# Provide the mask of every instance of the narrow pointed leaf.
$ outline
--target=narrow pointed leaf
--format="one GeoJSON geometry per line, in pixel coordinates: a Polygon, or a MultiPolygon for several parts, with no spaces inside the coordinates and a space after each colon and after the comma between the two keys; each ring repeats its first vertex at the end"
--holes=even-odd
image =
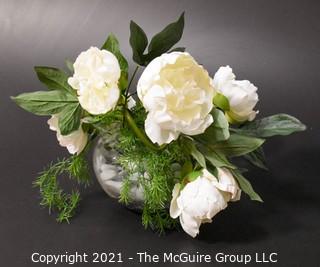
{"type": "Polygon", "coordinates": [[[133,59],[136,63],[140,65],[144,65],[145,63],[145,58],[143,54],[148,44],[148,40],[146,35],[142,28],[133,21],[131,21],[130,24],[130,37],[129,41],[132,49],[133,55],[133,59]]]}
{"type": "Polygon", "coordinates": [[[229,161],[226,157],[226,156],[217,151],[211,149],[203,145],[198,144],[199,149],[204,156],[207,160],[209,162],[210,162],[213,167],[227,167],[231,169],[235,169],[237,167],[230,163],[229,161]]]}
{"type": "Polygon", "coordinates": [[[159,56],[164,53],[170,50],[181,38],[183,33],[184,25],[184,12],[183,12],[177,21],[174,22],[165,27],[164,29],[153,37],[148,47],[148,60],[150,61],[154,58],[159,56]]]}
{"type": "Polygon", "coordinates": [[[255,150],[263,144],[265,140],[263,139],[237,134],[232,134],[228,140],[220,142],[213,144],[209,144],[208,146],[210,149],[230,157],[239,156],[249,153],[255,150]]]}
{"type": "Polygon", "coordinates": [[[256,193],[252,187],[251,183],[238,171],[236,170],[231,170],[231,171],[238,182],[240,187],[242,190],[244,192],[249,196],[251,200],[257,201],[259,202],[263,202],[263,201],[260,196],[256,193]]]}
{"type": "Polygon", "coordinates": [[[266,138],[277,135],[287,135],[291,134],[295,132],[304,131],[307,127],[296,118],[292,116],[285,114],[278,114],[274,115],[250,122],[246,124],[242,127],[237,129],[233,129],[235,132],[247,135],[266,138]]]}
{"type": "Polygon", "coordinates": [[[205,158],[201,152],[200,152],[192,141],[188,139],[185,139],[185,145],[189,151],[190,155],[198,162],[201,167],[206,168],[206,162],[205,158]]]}
{"type": "Polygon", "coordinates": [[[217,167],[228,167],[233,169],[236,168],[234,165],[229,162],[225,156],[215,151],[211,151],[205,154],[206,159],[214,166],[217,167]]]}
{"type": "Polygon", "coordinates": [[[67,83],[68,77],[66,73],[56,68],[49,67],[43,66],[37,66],[34,68],[38,77],[40,81],[46,85],[49,90],[65,90],[72,94],[76,95],[76,90],[75,90],[67,83]]]}
{"type": "Polygon", "coordinates": [[[267,165],[266,167],[266,162],[264,152],[262,147],[259,147],[259,148],[254,151],[253,151],[248,154],[244,155],[244,158],[250,162],[253,165],[259,168],[266,170],[268,170],[267,165]]]}

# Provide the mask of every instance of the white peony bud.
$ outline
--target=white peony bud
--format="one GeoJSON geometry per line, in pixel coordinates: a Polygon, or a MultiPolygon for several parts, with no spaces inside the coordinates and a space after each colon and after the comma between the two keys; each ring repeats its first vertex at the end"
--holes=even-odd
{"type": "Polygon", "coordinates": [[[145,123],[145,129],[146,133],[153,143],[157,143],[161,145],[177,139],[180,133],[188,135],[195,135],[203,133],[211,124],[213,120],[212,116],[209,114],[213,106],[212,101],[214,92],[208,72],[193,59],[188,53],[176,52],[164,54],[154,59],[145,69],[138,82],[137,89],[138,95],[148,113],[145,123]]]}
{"type": "Polygon", "coordinates": [[[195,180],[189,183],[181,190],[180,184],[176,184],[173,190],[172,196],[173,196],[170,207],[170,215],[173,219],[179,217],[181,225],[185,232],[194,238],[199,232],[199,228],[201,224],[211,222],[213,217],[222,210],[226,208],[228,201],[236,201],[240,199],[241,190],[230,172],[226,169],[218,168],[218,179],[206,170],[203,169],[202,174],[195,180]]]}
{"type": "Polygon", "coordinates": [[[222,94],[229,100],[230,110],[225,112],[230,122],[237,122],[252,121],[255,117],[258,112],[253,110],[256,105],[258,101],[257,88],[251,83],[247,80],[235,80],[236,77],[229,66],[220,67],[216,73],[213,80],[213,85],[218,93],[222,94]]]}
{"type": "Polygon", "coordinates": [[[121,72],[117,58],[110,52],[106,50],[100,50],[94,46],[89,49],[81,53],[77,58],[74,64],[74,75],[68,79],[68,83],[75,89],[77,90],[79,102],[83,109],[94,115],[103,114],[113,109],[116,105],[120,95],[120,91],[118,87],[118,82],[121,72]]]}
{"type": "Polygon", "coordinates": [[[81,124],[78,130],[72,132],[68,135],[61,135],[58,125],[58,115],[53,115],[48,121],[49,128],[54,131],[56,131],[56,135],[60,145],[67,148],[70,154],[75,154],[75,153],[79,154],[85,147],[87,143],[88,137],[87,133],[85,133],[82,129],[81,124]]]}

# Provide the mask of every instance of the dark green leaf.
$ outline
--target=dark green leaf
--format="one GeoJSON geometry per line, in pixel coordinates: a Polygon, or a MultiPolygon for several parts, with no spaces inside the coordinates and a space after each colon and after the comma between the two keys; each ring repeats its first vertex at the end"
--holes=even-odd
{"type": "Polygon", "coordinates": [[[210,149],[225,155],[228,156],[240,156],[251,152],[255,150],[263,144],[265,140],[263,139],[248,136],[237,134],[231,134],[229,139],[225,141],[220,142],[213,144],[207,144],[210,149]]]}
{"type": "Polygon", "coordinates": [[[185,145],[189,151],[190,155],[198,162],[201,167],[206,168],[206,163],[205,158],[201,152],[200,152],[192,141],[188,139],[185,139],[185,145]]]}
{"type": "Polygon", "coordinates": [[[269,170],[268,169],[266,165],[266,162],[264,152],[262,147],[260,147],[254,151],[251,152],[251,153],[244,155],[244,158],[249,161],[249,162],[255,166],[265,170],[269,170]]]}
{"type": "Polygon", "coordinates": [[[173,48],[173,49],[169,51],[169,53],[174,52],[185,52],[186,48],[184,47],[175,47],[177,48],[173,48]]]}
{"type": "Polygon", "coordinates": [[[148,40],[146,35],[142,28],[133,21],[131,21],[130,24],[130,39],[129,41],[132,48],[133,55],[133,59],[137,64],[141,65],[145,65],[145,58],[143,54],[148,44],[148,40]]]}
{"type": "Polygon", "coordinates": [[[271,116],[267,117],[247,123],[243,127],[236,129],[232,130],[242,134],[254,136],[259,137],[270,137],[276,135],[288,135],[295,132],[304,131],[307,127],[299,121],[299,120],[292,116],[285,114],[278,114],[271,116]]]}
{"type": "Polygon", "coordinates": [[[252,187],[251,183],[239,172],[236,170],[231,170],[231,171],[238,182],[241,189],[249,196],[251,200],[262,202],[264,202],[263,201],[260,196],[256,193],[252,187]]]}
{"type": "Polygon", "coordinates": [[[198,141],[199,138],[202,142],[208,142],[206,143],[212,144],[221,141],[227,140],[230,136],[229,129],[229,125],[227,120],[223,112],[218,109],[214,109],[211,113],[213,117],[213,122],[210,126],[205,132],[205,133],[195,137],[198,141]]]}
{"type": "Polygon", "coordinates": [[[40,81],[45,84],[48,88],[50,90],[65,90],[72,94],[76,95],[76,90],[75,90],[68,84],[67,79],[68,81],[68,76],[62,71],[56,68],[41,66],[37,66],[34,68],[40,81]]]}
{"type": "Polygon", "coordinates": [[[214,166],[217,167],[222,167],[237,168],[232,164],[230,163],[224,155],[219,153],[220,152],[212,151],[212,150],[205,154],[206,159],[214,166]]]}
{"type": "Polygon", "coordinates": [[[198,145],[201,152],[210,163],[215,167],[227,167],[231,169],[235,169],[237,167],[233,165],[233,164],[229,162],[225,155],[224,155],[217,151],[209,149],[210,148],[203,146],[205,145],[198,145]]]}
{"type": "Polygon", "coordinates": [[[119,86],[122,90],[126,88],[127,88],[128,82],[128,63],[124,56],[121,54],[119,43],[116,37],[112,34],[110,34],[104,44],[101,49],[103,49],[107,50],[115,55],[119,62],[120,67],[121,71],[121,76],[119,82],[119,86]]]}
{"type": "Polygon", "coordinates": [[[16,103],[18,105],[24,109],[28,111],[37,115],[50,115],[58,113],[68,105],[71,103],[79,103],[76,97],[67,93],[63,91],[57,90],[52,91],[39,91],[28,93],[24,93],[12,98],[16,103]]]}
{"type": "Polygon", "coordinates": [[[168,51],[181,39],[183,33],[184,25],[184,12],[183,12],[177,21],[172,23],[167,26],[160,32],[153,37],[148,47],[148,61],[150,61],[155,58],[168,51]]]}
{"type": "Polygon", "coordinates": [[[82,110],[79,103],[72,103],[64,108],[59,114],[59,125],[60,133],[63,135],[67,135],[76,130],[79,129],[80,125],[82,110]]]}

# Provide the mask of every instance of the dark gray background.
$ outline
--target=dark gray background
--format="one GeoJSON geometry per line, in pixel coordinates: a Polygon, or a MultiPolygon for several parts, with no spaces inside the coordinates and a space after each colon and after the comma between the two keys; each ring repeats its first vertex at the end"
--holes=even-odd
{"type": "Polygon", "coordinates": [[[37,266],[30,263],[31,252],[52,253],[106,251],[121,251],[128,257],[139,251],[148,251],[154,253],[170,252],[233,253],[279,252],[279,263],[275,266],[319,266],[319,197],[320,178],[318,174],[319,160],[319,101],[320,23],[319,19],[320,9],[319,1],[153,1],[148,0],[124,1],[24,1],[0,0],[0,81],[1,91],[0,104],[1,134],[0,149],[1,153],[0,206],[0,266],[37,266]],[[200,236],[194,240],[182,232],[173,232],[161,237],[149,230],[145,231],[141,225],[139,216],[129,211],[107,197],[96,183],[84,194],[79,214],[70,224],[58,224],[53,217],[38,206],[38,192],[30,186],[38,171],[48,162],[66,154],[65,150],[58,146],[54,133],[47,128],[46,119],[26,113],[11,102],[9,96],[28,91],[44,89],[33,72],[33,65],[46,65],[62,67],[65,58],[75,59],[79,52],[102,44],[108,33],[113,32],[118,36],[124,53],[131,62],[131,54],[128,42],[130,18],[142,26],[149,36],[160,30],[164,25],[176,19],[184,9],[186,13],[186,23],[184,35],[180,43],[213,75],[220,65],[230,64],[240,79],[249,79],[258,86],[260,99],[258,106],[261,116],[284,112],[296,116],[308,125],[308,131],[285,138],[275,138],[267,143],[266,150],[270,169],[268,173],[256,170],[250,172],[249,176],[255,188],[265,200],[264,204],[251,202],[244,196],[241,202],[232,204],[215,218],[212,224],[202,226],[200,236]]]}

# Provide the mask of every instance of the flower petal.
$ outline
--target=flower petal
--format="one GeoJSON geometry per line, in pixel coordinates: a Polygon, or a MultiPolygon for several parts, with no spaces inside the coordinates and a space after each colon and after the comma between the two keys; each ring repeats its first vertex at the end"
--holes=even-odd
{"type": "Polygon", "coordinates": [[[192,237],[194,238],[195,237],[199,234],[199,228],[201,224],[201,220],[193,217],[187,213],[182,212],[182,213],[179,218],[180,219],[180,223],[184,231],[192,237]]]}
{"type": "Polygon", "coordinates": [[[181,214],[181,210],[179,208],[177,204],[177,199],[179,195],[181,185],[179,184],[175,184],[175,185],[172,192],[172,199],[170,205],[170,216],[175,219],[176,218],[181,214]]]}
{"type": "Polygon", "coordinates": [[[56,136],[59,143],[62,147],[66,147],[70,154],[79,154],[85,147],[87,143],[88,139],[88,135],[82,130],[82,126],[80,125],[79,129],[70,133],[69,135],[61,135],[58,125],[58,119],[59,119],[58,115],[53,115],[47,122],[49,126],[50,130],[56,131],[56,136]]]}

